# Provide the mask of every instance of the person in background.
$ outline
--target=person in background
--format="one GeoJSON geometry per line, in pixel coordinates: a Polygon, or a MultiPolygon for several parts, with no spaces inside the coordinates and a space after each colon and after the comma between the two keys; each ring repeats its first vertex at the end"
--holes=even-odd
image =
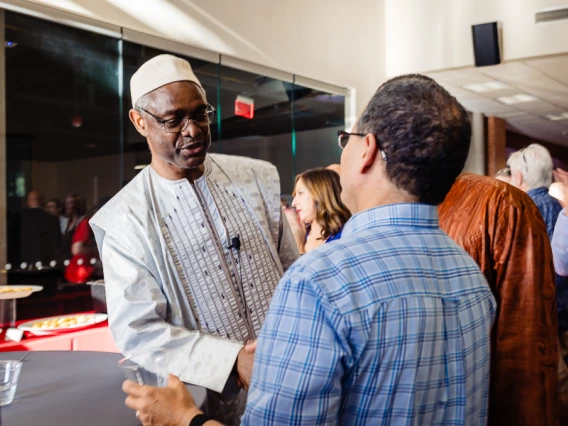
{"type": "MultiPolygon", "coordinates": [[[[558,216],[552,240],[552,248],[555,268],[557,273],[564,277],[568,277],[568,213],[564,204],[564,208],[558,216]]],[[[559,379],[560,403],[564,410],[564,416],[568,415],[568,369],[566,365],[568,362],[568,307],[558,313],[559,325],[559,336],[561,355],[563,362],[559,368],[559,379]]],[[[561,191],[560,197],[564,203],[568,202],[568,172],[557,168],[554,172],[554,178],[560,187],[561,191]]]]}
{"type": "MultiPolygon", "coordinates": [[[[352,133],[340,133],[342,200],[354,215],[343,228],[341,239],[302,256],[290,268],[279,284],[257,343],[253,376],[242,425],[485,425],[487,420],[490,364],[490,332],[497,305],[482,273],[472,258],[439,228],[437,209],[464,166],[470,148],[471,128],[466,111],[448,92],[429,77],[408,74],[384,82],[368,104],[352,133]]],[[[172,375],[168,387],[160,389],[125,382],[126,405],[138,411],[143,425],[200,425],[209,420],[195,406],[187,389],[172,375]]]]}
{"type": "Polygon", "coordinates": [[[296,209],[299,219],[306,229],[305,241],[299,247],[300,253],[306,253],[326,243],[340,238],[342,228],[352,215],[341,200],[341,187],[339,175],[334,171],[321,168],[317,168],[305,172],[297,176],[293,196],[292,206],[296,209]]]}
{"type": "MultiPolygon", "coordinates": [[[[568,276],[568,214],[565,207],[558,216],[552,240],[552,247],[553,251],[555,268],[558,274],[564,276],[568,276]]],[[[554,172],[554,176],[555,180],[558,185],[558,198],[561,203],[568,203],[568,172],[561,169],[556,169],[554,172]]]]}
{"type": "Polygon", "coordinates": [[[440,226],[447,234],[468,252],[480,267],[496,299],[498,308],[491,338],[491,368],[488,425],[551,426],[555,424],[557,401],[557,367],[558,363],[557,322],[555,304],[555,279],[550,246],[546,227],[538,209],[527,194],[510,185],[488,177],[467,174],[459,177],[439,208],[440,226]]]}
{"type": "MultiPolygon", "coordinates": [[[[510,155],[507,164],[511,170],[511,184],[527,193],[537,206],[545,222],[549,238],[552,243],[556,223],[562,208],[560,202],[548,193],[552,182],[553,172],[553,162],[549,152],[546,148],[538,144],[532,144],[510,155]]],[[[557,273],[556,278],[556,295],[557,309],[559,313],[559,329],[568,331],[568,278],[557,273]]]]}
{"type": "Polygon", "coordinates": [[[511,171],[509,167],[506,167],[501,169],[496,173],[495,178],[495,179],[500,180],[506,183],[511,183],[511,171]]]}
{"type": "Polygon", "coordinates": [[[527,193],[537,206],[543,218],[546,225],[549,238],[552,239],[554,229],[558,216],[562,208],[558,200],[549,195],[548,190],[552,182],[553,163],[549,151],[541,145],[537,144],[532,144],[527,147],[515,152],[511,154],[506,164],[510,168],[511,176],[511,184],[527,193]]]}
{"type": "Polygon", "coordinates": [[[45,266],[53,259],[60,243],[60,239],[59,224],[56,218],[49,214],[44,210],[43,197],[38,191],[31,191],[27,198],[27,208],[23,209],[20,215],[20,261],[33,267],[37,262],[41,262],[45,266]]]}
{"type": "Polygon", "coordinates": [[[99,201],[94,209],[81,220],[77,226],[73,236],[71,248],[72,257],[69,264],[65,269],[65,277],[69,282],[78,284],[88,282],[93,276],[97,270],[99,254],[93,232],[89,224],[90,218],[111,199],[108,197],[102,197],[99,201]]]}
{"type": "Polygon", "coordinates": [[[65,261],[70,260],[72,256],[72,252],[71,248],[73,243],[73,239],[76,229],[80,222],[84,219],[87,212],[86,209],[86,201],[76,194],[71,194],[66,197],[65,204],[65,216],[67,219],[67,225],[63,234],[61,246],[57,255],[57,260],[59,267],[63,267],[65,261]]]}
{"type": "Polygon", "coordinates": [[[54,198],[49,200],[46,205],[46,211],[54,217],[58,218],[60,225],[61,234],[65,233],[69,219],[63,215],[63,210],[61,202],[57,199],[54,198]]]}

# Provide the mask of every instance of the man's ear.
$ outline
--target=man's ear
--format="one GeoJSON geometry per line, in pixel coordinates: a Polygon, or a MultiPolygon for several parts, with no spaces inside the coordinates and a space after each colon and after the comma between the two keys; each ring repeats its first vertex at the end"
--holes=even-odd
{"type": "Polygon", "coordinates": [[[378,152],[377,147],[377,141],[375,135],[369,133],[364,137],[362,146],[361,157],[361,167],[360,169],[361,173],[366,173],[372,168],[376,161],[378,152]]]}
{"type": "Polygon", "coordinates": [[[131,121],[134,125],[137,130],[142,136],[147,137],[148,135],[147,124],[145,120],[139,112],[134,109],[130,109],[129,113],[129,117],[131,121]]]}

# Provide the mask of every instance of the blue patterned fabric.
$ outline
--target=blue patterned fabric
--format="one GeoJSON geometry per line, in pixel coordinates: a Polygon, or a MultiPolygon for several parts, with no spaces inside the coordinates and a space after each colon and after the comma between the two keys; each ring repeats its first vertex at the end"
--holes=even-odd
{"type": "Polygon", "coordinates": [[[356,215],[345,225],[341,239],[324,245],[300,258],[286,273],[277,287],[258,341],[253,376],[242,425],[443,425],[486,425],[488,403],[490,348],[490,330],[494,318],[496,305],[488,285],[474,261],[438,227],[437,207],[420,204],[397,204],[370,209],[356,215]]]}
{"type": "Polygon", "coordinates": [[[562,209],[560,203],[553,197],[549,195],[548,188],[543,187],[541,188],[535,188],[527,191],[527,193],[537,206],[543,218],[546,225],[548,235],[551,240],[554,232],[554,230],[558,216],[562,209]]]}
{"type": "MultiPolygon", "coordinates": [[[[340,239],[342,234],[342,229],[336,234],[330,235],[325,242],[326,243],[328,243],[332,241],[340,239]]],[[[305,240],[306,242],[309,234],[309,230],[306,234],[305,240]]]]}

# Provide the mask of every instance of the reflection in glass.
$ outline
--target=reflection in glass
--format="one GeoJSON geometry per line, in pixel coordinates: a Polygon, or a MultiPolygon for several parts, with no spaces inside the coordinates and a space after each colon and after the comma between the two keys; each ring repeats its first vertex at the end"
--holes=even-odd
{"type": "MultiPolygon", "coordinates": [[[[81,231],[83,246],[92,247],[94,243],[84,220],[99,202],[112,196],[151,161],[147,142],[136,130],[129,119],[131,75],[147,60],[167,52],[6,11],[5,17],[6,57],[6,111],[7,115],[6,160],[8,243],[8,282],[12,284],[38,284],[44,286],[44,291],[30,297],[59,297],[61,289],[68,284],[63,278],[63,271],[71,264],[101,270],[98,254],[78,254],[56,248],[72,242],[75,228],[63,235],[72,221],[81,231]],[[32,190],[40,192],[33,197],[39,207],[49,201],[55,206],[51,217],[42,214],[41,208],[32,207],[28,196],[32,190]],[[74,214],[56,218],[65,208],[74,214]],[[24,222],[34,224],[32,228],[21,227],[24,222]]],[[[344,128],[345,98],[266,76],[240,70],[193,58],[187,58],[206,92],[208,101],[216,110],[211,123],[212,145],[209,152],[245,156],[265,160],[275,165],[280,173],[282,194],[292,194],[295,175],[311,168],[339,162],[340,153],[336,133],[344,128]]],[[[75,285],[75,299],[67,305],[37,304],[54,310],[49,312],[24,308],[18,310],[21,319],[91,309],[90,289],[78,291],[75,285]]]]}
{"type": "Polygon", "coordinates": [[[341,151],[337,143],[337,131],[345,129],[345,97],[327,93],[294,84],[294,115],[295,137],[295,170],[298,174],[315,167],[326,167],[331,164],[339,163],[341,151]]]}
{"type": "Polygon", "coordinates": [[[268,77],[230,68],[225,66],[221,66],[220,104],[221,130],[221,136],[219,152],[267,160],[276,166],[280,175],[282,193],[291,193],[293,185],[292,130],[291,109],[292,84],[268,77]]]}

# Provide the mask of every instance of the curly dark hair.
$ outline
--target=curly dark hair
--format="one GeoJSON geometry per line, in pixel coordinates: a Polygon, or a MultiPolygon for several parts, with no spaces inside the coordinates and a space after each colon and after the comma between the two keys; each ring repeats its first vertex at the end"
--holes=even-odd
{"type": "Polygon", "coordinates": [[[389,179],[399,188],[416,197],[422,203],[437,205],[443,201],[457,177],[463,169],[469,150],[471,135],[471,125],[465,110],[454,97],[432,79],[423,75],[411,74],[393,78],[380,86],[367,106],[358,123],[358,132],[374,134],[387,157],[386,170],[389,179]]]}

